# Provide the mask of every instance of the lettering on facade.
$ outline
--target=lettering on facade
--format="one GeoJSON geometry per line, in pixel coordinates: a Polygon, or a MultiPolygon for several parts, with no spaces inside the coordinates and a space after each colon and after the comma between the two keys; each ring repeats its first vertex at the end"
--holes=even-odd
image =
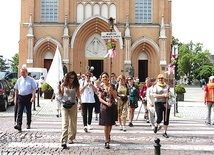
{"type": "Polygon", "coordinates": [[[101,32],[101,39],[110,39],[114,38],[115,39],[119,39],[121,36],[121,32],[101,32]]]}

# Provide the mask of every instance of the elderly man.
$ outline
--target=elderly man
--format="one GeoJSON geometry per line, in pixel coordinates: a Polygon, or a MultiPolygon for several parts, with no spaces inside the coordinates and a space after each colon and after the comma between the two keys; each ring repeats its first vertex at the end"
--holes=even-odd
{"type": "Polygon", "coordinates": [[[210,124],[214,125],[214,118],[213,118],[211,123],[211,111],[212,107],[214,104],[214,76],[212,76],[209,78],[209,82],[206,86],[204,90],[205,91],[204,96],[204,103],[207,107],[207,117],[205,123],[205,124],[210,125],[212,125],[210,124]]]}
{"type": "Polygon", "coordinates": [[[14,104],[17,105],[18,103],[18,115],[16,123],[18,123],[13,127],[19,131],[21,131],[22,122],[23,114],[24,107],[26,107],[27,119],[27,129],[30,129],[31,121],[31,112],[32,102],[34,102],[36,89],[37,87],[35,80],[32,77],[28,76],[27,68],[26,67],[22,67],[20,71],[21,71],[21,76],[17,81],[14,87],[15,91],[15,95],[14,104]]]}

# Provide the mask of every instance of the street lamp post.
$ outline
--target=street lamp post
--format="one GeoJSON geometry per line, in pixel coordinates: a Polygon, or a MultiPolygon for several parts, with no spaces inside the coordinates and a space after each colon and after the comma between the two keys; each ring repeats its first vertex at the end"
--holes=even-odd
{"type": "MultiPolygon", "coordinates": [[[[175,84],[176,86],[175,82],[176,78],[175,79],[176,75],[176,63],[175,65],[174,74],[173,81],[174,93],[176,96],[176,101],[174,105],[174,116],[175,116],[177,112],[178,114],[178,107],[177,94],[175,94],[175,84]]],[[[172,45],[172,53],[177,60],[178,50],[178,45],[172,45]]]]}

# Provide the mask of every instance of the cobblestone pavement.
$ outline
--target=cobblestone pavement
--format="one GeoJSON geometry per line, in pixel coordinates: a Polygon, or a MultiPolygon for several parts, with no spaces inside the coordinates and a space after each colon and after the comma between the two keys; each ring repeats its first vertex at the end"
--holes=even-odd
{"type": "MultiPolygon", "coordinates": [[[[49,100],[40,99],[40,107],[36,107],[36,111],[33,111],[32,125],[31,129],[27,129],[23,124],[23,131],[20,133],[13,129],[14,122],[13,119],[13,107],[9,107],[8,112],[0,112],[0,153],[1,155],[47,154],[61,154],[84,155],[109,155],[107,154],[116,155],[124,154],[137,155],[150,155],[154,154],[154,141],[156,138],[160,138],[161,150],[161,154],[166,155],[189,155],[194,154],[198,155],[213,154],[214,150],[214,126],[208,126],[204,124],[204,120],[206,113],[206,108],[203,102],[203,92],[200,88],[192,87],[186,87],[187,92],[185,95],[185,101],[178,103],[178,112],[174,117],[174,109],[171,110],[170,124],[168,130],[169,139],[167,139],[162,136],[163,128],[155,135],[148,124],[143,119],[144,110],[136,109],[135,118],[133,122],[134,127],[127,126],[127,131],[125,132],[119,130],[119,126],[113,126],[111,137],[110,149],[108,150],[104,149],[104,140],[103,127],[98,125],[98,121],[93,120],[92,122],[93,130],[87,133],[83,131],[82,119],[80,111],[78,114],[78,131],[74,144],[69,144],[69,149],[62,149],[59,141],[61,133],[61,118],[57,118],[55,114],[56,112],[54,103],[49,100]],[[140,117],[137,118],[138,112],[140,117]]],[[[23,123],[25,125],[26,118],[24,114],[23,123]]]]}

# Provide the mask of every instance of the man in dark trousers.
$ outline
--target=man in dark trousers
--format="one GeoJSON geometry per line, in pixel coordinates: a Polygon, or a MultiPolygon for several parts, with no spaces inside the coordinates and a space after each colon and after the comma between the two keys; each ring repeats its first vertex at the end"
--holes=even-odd
{"type": "Polygon", "coordinates": [[[26,107],[27,119],[27,129],[30,129],[31,121],[31,116],[32,102],[34,102],[36,90],[37,86],[35,81],[32,77],[28,76],[27,68],[24,66],[23,66],[20,71],[21,71],[21,76],[17,81],[14,87],[15,91],[15,95],[14,102],[15,105],[18,104],[18,114],[16,122],[16,125],[13,127],[19,131],[21,131],[22,122],[23,114],[24,107],[26,107]]]}

